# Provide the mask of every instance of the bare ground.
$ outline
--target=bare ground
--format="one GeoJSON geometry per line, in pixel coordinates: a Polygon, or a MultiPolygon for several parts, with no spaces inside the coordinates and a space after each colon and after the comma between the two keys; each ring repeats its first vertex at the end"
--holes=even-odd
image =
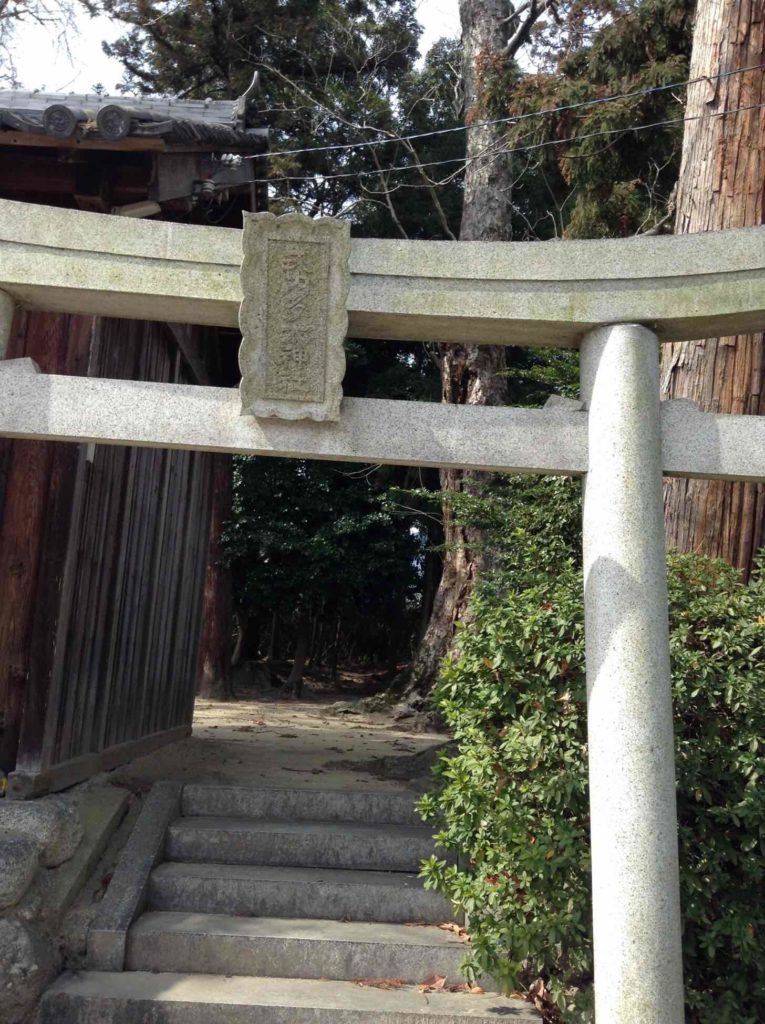
{"type": "Polygon", "coordinates": [[[156,780],[167,779],[180,781],[279,787],[353,789],[360,787],[379,790],[409,788],[418,793],[427,787],[431,765],[438,750],[449,741],[443,733],[410,731],[388,711],[371,712],[347,701],[347,691],[330,693],[324,687],[308,685],[303,700],[286,700],[277,690],[253,689],[242,699],[225,702],[198,699],[195,706],[193,736],[133,761],[112,773],[109,782],[136,790],[145,790],[156,780]]]}

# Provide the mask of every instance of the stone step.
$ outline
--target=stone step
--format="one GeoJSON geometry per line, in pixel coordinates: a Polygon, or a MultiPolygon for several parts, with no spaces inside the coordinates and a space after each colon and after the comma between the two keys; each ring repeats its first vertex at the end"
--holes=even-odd
{"type": "Polygon", "coordinates": [[[261,788],[197,784],[186,784],[183,792],[182,813],[187,816],[220,816],[289,821],[319,821],[380,823],[421,826],[422,820],[415,809],[416,794],[401,792],[367,792],[332,790],[261,788]]]}
{"type": "Polygon", "coordinates": [[[243,977],[222,977],[194,974],[83,972],[63,975],[41,1000],[40,1024],[203,1024],[464,1024],[494,1024],[504,1018],[516,1024],[540,1024],[541,1016],[525,1002],[496,996],[422,992],[416,987],[389,990],[347,982],[243,977]]]}
{"type": "Polygon", "coordinates": [[[435,975],[444,976],[453,984],[461,980],[459,968],[469,950],[453,933],[436,927],[308,919],[261,918],[166,912],[147,912],[131,927],[128,937],[125,966],[127,970],[179,973],[203,970],[211,974],[310,979],[315,978],[349,981],[371,977],[395,978],[416,985],[435,975]]]}
{"type": "Polygon", "coordinates": [[[166,862],[154,870],[150,879],[148,905],[153,910],[292,918],[333,918],[337,920],[376,921],[395,923],[417,922],[437,924],[453,919],[451,904],[443,895],[426,889],[416,875],[409,873],[342,870],[327,868],[305,868],[218,864],[166,862]]]}
{"type": "Polygon", "coordinates": [[[329,867],[341,869],[368,869],[378,871],[418,872],[422,860],[435,852],[430,830],[424,827],[324,822],[289,822],[220,817],[189,817],[175,820],[169,827],[166,846],[166,859],[175,861],[303,867],[329,867]]]}

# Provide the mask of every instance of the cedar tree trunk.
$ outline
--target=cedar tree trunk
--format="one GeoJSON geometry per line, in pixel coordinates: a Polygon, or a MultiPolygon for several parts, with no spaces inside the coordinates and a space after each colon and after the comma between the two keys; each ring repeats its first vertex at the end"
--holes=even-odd
{"type": "Polygon", "coordinates": [[[311,623],[307,611],[301,609],[298,613],[296,627],[296,644],[292,668],[285,684],[285,694],[294,693],[296,697],[301,697],[303,688],[303,679],[310,648],[311,633],[310,628],[311,623]]]}
{"type": "MultiPolygon", "coordinates": [[[[464,616],[473,586],[483,563],[481,531],[466,529],[456,522],[447,498],[444,507],[444,548],[443,571],[429,622],[408,674],[405,700],[428,694],[435,682],[441,661],[447,655],[457,622],[464,616]]],[[[511,159],[502,153],[505,146],[503,126],[490,125],[468,130],[464,201],[460,232],[460,241],[502,241],[511,239],[511,159]]],[[[463,52],[464,112],[466,125],[492,118],[483,80],[488,71],[506,68],[512,63],[515,50],[508,52],[508,41],[515,27],[509,20],[507,0],[460,0],[463,52]]],[[[441,345],[442,402],[497,405],[506,403],[507,390],[505,348],[496,346],[441,345]]],[[[440,473],[443,492],[465,492],[479,484],[486,475],[448,469],[440,473]]]]}
{"type": "Polygon", "coordinates": [[[221,539],[224,524],[231,516],[233,456],[223,454],[213,455],[214,463],[214,490],[207,564],[204,587],[202,632],[200,646],[198,694],[203,698],[226,700],[232,698],[232,602],[230,574],[224,563],[221,539]]]}
{"type": "MultiPolygon", "coordinates": [[[[765,102],[765,74],[761,69],[729,77],[699,82],[688,89],[686,118],[697,118],[686,123],[677,199],[676,231],[681,234],[765,224],[765,109],[733,110],[765,102]]],[[[698,552],[724,559],[749,574],[756,551],[765,543],[765,486],[748,483],[674,479],[665,483],[665,516],[668,546],[683,552],[698,552]]],[[[765,364],[763,334],[694,341],[664,346],[662,358],[663,398],[695,400],[706,412],[765,415],[765,364]]],[[[761,0],[698,0],[690,78],[714,75],[765,62],[765,10],[761,0]]]]}

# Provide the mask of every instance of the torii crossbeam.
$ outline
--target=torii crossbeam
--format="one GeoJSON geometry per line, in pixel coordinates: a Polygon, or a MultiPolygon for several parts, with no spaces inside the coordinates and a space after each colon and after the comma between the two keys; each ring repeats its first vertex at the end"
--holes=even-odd
{"type": "MultiPolygon", "coordinates": [[[[553,402],[541,411],[343,399],[338,419],[290,421],[242,415],[238,393],[225,389],[41,375],[27,359],[0,363],[0,436],[446,467],[582,475],[586,481],[583,520],[596,1013],[598,1024],[681,1024],[684,1019],[673,738],[661,476],[676,475],[765,482],[765,417],[704,414],[689,402],[659,402],[659,342],[765,330],[765,227],[712,234],[574,243],[352,242],[347,311],[351,336],[396,340],[574,346],[581,351],[582,402],[553,402]]],[[[14,305],[56,311],[235,326],[240,302],[241,233],[227,229],[140,222],[2,201],[0,205],[0,357],[4,350],[14,305]]],[[[305,296],[312,288],[308,266],[299,282],[305,296]]]]}

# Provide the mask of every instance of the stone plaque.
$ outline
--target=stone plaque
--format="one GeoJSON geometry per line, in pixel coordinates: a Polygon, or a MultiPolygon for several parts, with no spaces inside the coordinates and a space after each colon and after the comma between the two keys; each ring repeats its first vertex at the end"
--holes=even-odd
{"type": "Polygon", "coordinates": [[[347,329],[347,298],[349,286],[350,224],[329,218],[314,220],[301,214],[244,214],[243,257],[241,272],[243,299],[240,311],[242,338],[239,361],[242,377],[240,388],[243,414],[291,419],[335,420],[339,418],[345,362],[343,343],[347,329]]]}

